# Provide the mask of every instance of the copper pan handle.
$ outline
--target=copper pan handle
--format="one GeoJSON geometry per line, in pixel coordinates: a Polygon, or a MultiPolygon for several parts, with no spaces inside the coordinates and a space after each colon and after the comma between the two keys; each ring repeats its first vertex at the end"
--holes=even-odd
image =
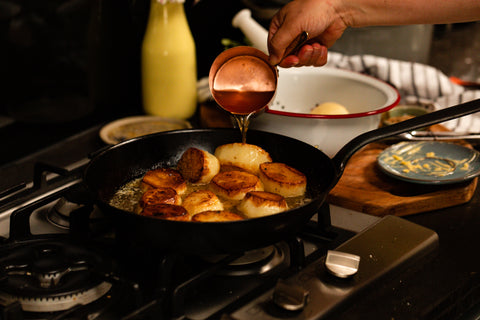
{"type": "Polygon", "coordinates": [[[296,54],[299,49],[308,41],[308,32],[304,31],[303,31],[295,38],[285,50],[286,54],[283,57],[279,63],[284,60],[287,56],[296,54]]]}

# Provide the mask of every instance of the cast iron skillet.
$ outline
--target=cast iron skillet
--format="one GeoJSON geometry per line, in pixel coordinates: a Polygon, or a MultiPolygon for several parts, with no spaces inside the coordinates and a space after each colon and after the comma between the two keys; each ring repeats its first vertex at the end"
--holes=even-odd
{"type": "Polygon", "coordinates": [[[240,132],[236,129],[190,129],[159,133],[129,140],[109,148],[92,159],[85,172],[85,183],[97,198],[97,203],[112,219],[119,231],[133,241],[161,249],[189,253],[214,254],[240,252],[273,244],[294,235],[317,211],[324,201],[328,193],[337,183],[349,158],[360,148],[371,142],[398,134],[480,111],[480,99],[438,111],[365,133],[351,140],[331,159],[318,149],[306,143],[281,135],[260,131],[248,131],[247,142],[262,147],[270,153],[274,161],[286,163],[307,175],[307,191],[313,201],[300,207],[274,215],[253,219],[232,222],[198,223],[162,220],[123,211],[108,205],[108,201],[117,188],[133,178],[139,177],[152,168],[175,166],[184,151],[190,147],[195,147],[213,153],[217,146],[228,143],[241,141],[240,132]]]}

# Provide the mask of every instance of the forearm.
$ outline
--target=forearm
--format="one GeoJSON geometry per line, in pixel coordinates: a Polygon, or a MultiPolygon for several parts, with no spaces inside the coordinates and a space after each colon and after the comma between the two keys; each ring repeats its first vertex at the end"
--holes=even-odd
{"type": "Polygon", "coordinates": [[[269,32],[269,44],[270,60],[272,64],[280,63],[281,59],[285,53],[285,49],[300,32],[307,31],[309,35],[309,45],[304,46],[297,56],[282,62],[281,67],[311,65],[323,65],[327,62],[326,50],[337,41],[348,27],[358,27],[388,25],[426,24],[442,24],[475,21],[480,21],[480,0],[293,0],[286,5],[273,17],[269,32]]]}
{"type": "Polygon", "coordinates": [[[339,9],[339,13],[343,18],[346,24],[351,27],[358,27],[378,25],[430,24],[439,24],[464,22],[480,20],[480,0],[353,0],[344,0],[342,5],[339,9]]]}

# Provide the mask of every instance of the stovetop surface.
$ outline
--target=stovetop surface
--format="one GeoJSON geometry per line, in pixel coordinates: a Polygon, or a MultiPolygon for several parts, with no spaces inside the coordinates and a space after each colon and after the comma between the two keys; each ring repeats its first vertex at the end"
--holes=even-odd
{"type": "MultiPolygon", "coordinates": [[[[475,235],[480,225],[480,218],[477,212],[480,205],[480,190],[476,194],[470,203],[461,206],[430,212],[408,217],[406,219],[436,231],[440,238],[440,243],[438,255],[408,267],[405,271],[399,274],[393,274],[374,285],[374,290],[369,290],[367,294],[360,295],[356,303],[348,304],[337,310],[332,319],[361,319],[375,315],[403,319],[459,319],[475,306],[474,300],[480,296],[480,280],[478,274],[480,267],[480,262],[472,256],[472,243],[479,242],[475,235]]],[[[95,151],[104,146],[97,133],[101,126],[97,125],[75,137],[80,142],[73,147],[71,140],[67,139],[31,157],[27,157],[21,160],[18,167],[9,165],[0,168],[2,176],[15,178],[3,180],[10,184],[31,180],[31,175],[23,172],[19,168],[33,168],[36,159],[41,159],[47,162],[51,161],[58,165],[70,163],[70,157],[77,157],[80,152],[82,158],[88,158],[88,153],[95,151]],[[80,151],[80,145],[85,146],[89,152],[80,151]],[[63,150],[64,155],[58,156],[58,150],[63,150]]],[[[348,213],[342,219],[347,221],[349,216],[356,217],[355,213],[348,213]]],[[[228,291],[225,287],[223,293],[228,291]]],[[[324,318],[329,319],[328,314],[324,318]]]]}
{"type": "MultiPolygon", "coordinates": [[[[258,270],[249,264],[229,264],[241,255],[235,254],[223,256],[206,257],[168,252],[160,252],[153,247],[139,247],[132,243],[125,244],[118,239],[108,220],[101,215],[92,220],[88,218],[93,214],[88,206],[82,206],[71,213],[69,231],[61,229],[44,229],[39,233],[33,231],[41,224],[48,224],[51,212],[55,212],[58,197],[49,196],[16,210],[10,216],[10,232],[0,243],[0,272],[3,285],[0,291],[0,305],[11,307],[18,300],[28,312],[27,319],[36,319],[39,313],[49,319],[75,319],[86,312],[101,312],[94,309],[106,295],[118,299],[116,292],[118,283],[126,286],[138,302],[113,319],[144,319],[143,315],[163,316],[167,319],[185,316],[192,319],[206,319],[220,313],[223,308],[235,302],[240,297],[245,299],[254,293],[272,286],[275,280],[296,270],[293,265],[303,266],[305,260],[291,258],[292,248],[304,250],[302,242],[287,245],[280,243],[273,246],[271,252],[266,248],[260,249],[268,254],[257,263],[254,259],[254,266],[263,267],[258,270]],[[89,297],[100,290],[102,298],[90,303],[89,297]],[[76,301],[89,302],[86,309],[77,306],[76,301]],[[275,261],[267,265],[262,262],[275,261]]],[[[315,241],[315,248],[305,248],[306,252],[310,250],[332,248],[350,237],[353,233],[332,229],[331,237],[322,237],[315,241]]],[[[78,191],[75,185],[54,195],[64,198],[74,191],[78,191]]],[[[102,315],[107,311],[101,308],[102,315]]],[[[105,306],[110,307],[111,300],[105,306]]]]}
{"type": "MultiPolygon", "coordinates": [[[[15,296],[28,297],[41,288],[52,287],[61,304],[72,303],[72,298],[85,298],[84,292],[91,292],[90,283],[114,285],[119,282],[123,284],[138,283],[140,294],[143,298],[134,308],[126,309],[127,319],[142,319],[146,316],[165,315],[165,319],[250,319],[253,311],[257,319],[280,319],[286,316],[304,319],[320,319],[331,314],[355,299],[363,292],[368,292],[372,285],[393,272],[403,269],[412,262],[422,261],[437,248],[437,235],[430,230],[396,217],[386,217],[357,235],[334,227],[325,229],[313,221],[307,225],[299,236],[305,241],[275,244],[273,251],[280,252],[280,262],[266,272],[259,272],[229,264],[238,256],[217,257],[213,260],[173,253],[162,254],[151,248],[139,248],[132,244],[118,246],[102,236],[98,238],[80,228],[88,217],[89,211],[78,210],[73,217],[80,216],[71,221],[70,234],[58,234],[60,241],[51,235],[39,235],[30,240],[26,218],[31,214],[31,210],[17,210],[12,218],[17,228],[11,230],[9,238],[4,240],[0,248],[2,255],[0,265],[9,276],[4,281],[4,291],[15,296]],[[359,255],[362,261],[358,273],[351,278],[341,279],[326,273],[324,256],[327,250],[333,249],[359,255]],[[290,287],[301,287],[309,297],[304,306],[295,316],[272,302],[271,298],[277,291],[278,279],[285,279],[288,294],[290,287]],[[71,293],[63,280],[67,278],[71,280],[79,277],[89,280],[81,283],[82,289],[71,293]],[[19,292],[14,285],[19,274],[29,274],[27,284],[19,292]],[[54,271],[51,282],[47,270],[63,270],[65,260],[73,261],[74,267],[68,267],[69,272],[54,271]],[[59,252],[62,260],[50,262],[51,252],[59,252]],[[299,249],[305,250],[305,260],[296,258],[299,249]],[[89,265],[95,271],[90,276],[83,274],[89,265]],[[89,260],[88,248],[94,249],[93,261],[89,260]],[[44,284],[37,288],[35,279],[40,279],[44,284]],[[107,268],[112,263],[117,263],[119,268],[107,268]],[[57,279],[59,286],[52,286],[53,279],[57,279]],[[56,292],[66,286],[68,290],[56,292]],[[119,277],[122,281],[110,281],[119,277]]],[[[28,299],[23,302],[36,312],[27,314],[34,317],[38,312],[37,308],[47,308],[43,304],[52,298],[28,299]]],[[[64,319],[69,314],[65,311],[54,311],[54,319],[64,319]]],[[[74,317],[88,311],[78,308],[70,316],[74,317]]],[[[135,286],[128,286],[133,295],[132,299],[136,297],[135,286]]],[[[9,299],[8,295],[0,294],[0,300],[9,299]]],[[[87,305],[89,311],[99,302],[87,305]]],[[[40,211],[39,215],[47,214],[48,210],[40,211]]]]}

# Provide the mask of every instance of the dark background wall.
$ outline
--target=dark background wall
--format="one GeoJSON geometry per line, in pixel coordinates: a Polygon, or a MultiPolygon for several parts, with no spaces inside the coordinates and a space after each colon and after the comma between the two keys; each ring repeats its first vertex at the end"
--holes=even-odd
{"type": "MultiPolygon", "coordinates": [[[[75,118],[93,110],[103,113],[132,113],[141,112],[140,79],[140,50],[149,10],[149,0],[0,0],[0,62],[2,94],[0,112],[31,121],[39,121],[45,118],[75,118]],[[57,105],[56,109],[42,115],[38,110],[49,106],[57,105]],[[62,112],[60,105],[73,105],[68,112],[62,112]]],[[[194,5],[192,1],[186,1],[185,6],[191,29],[197,44],[198,68],[199,77],[207,75],[209,67],[215,56],[222,51],[221,38],[242,38],[241,34],[230,25],[231,17],[243,7],[238,1],[203,0],[194,5]]]]}

